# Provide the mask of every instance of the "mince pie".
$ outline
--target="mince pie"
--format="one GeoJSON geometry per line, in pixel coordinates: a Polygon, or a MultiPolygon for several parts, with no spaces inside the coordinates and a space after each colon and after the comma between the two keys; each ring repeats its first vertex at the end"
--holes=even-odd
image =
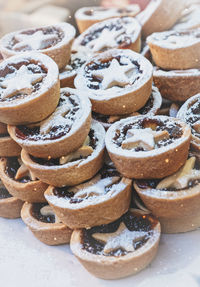
{"type": "Polygon", "coordinates": [[[109,223],[117,219],[127,211],[130,205],[132,181],[121,176],[115,168],[105,165],[92,179],[79,185],[71,187],[66,186],[62,187],[57,187],[49,186],[45,193],[45,197],[56,213],[63,222],[72,229],[83,228],[89,228],[97,225],[109,223]]]}
{"type": "Polygon", "coordinates": [[[7,124],[22,124],[35,122],[43,120],[45,118],[55,110],[60,96],[59,90],[60,86],[58,76],[59,75],[58,68],[54,61],[46,55],[34,52],[25,52],[7,59],[0,63],[0,121],[7,124]]]}
{"type": "Polygon", "coordinates": [[[155,64],[163,69],[169,70],[196,69],[200,68],[200,29],[196,29],[187,31],[167,31],[158,33],[154,33],[147,38],[147,42],[150,48],[152,55],[155,64]]]}
{"type": "Polygon", "coordinates": [[[189,231],[200,227],[200,212],[199,208],[200,202],[200,167],[199,162],[196,161],[195,157],[190,157],[186,162],[184,166],[180,168],[177,172],[163,179],[137,180],[134,182],[134,186],[140,197],[146,206],[152,213],[152,214],[158,218],[161,223],[162,232],[167,233],[176,233],[189,231]]]}
{"type": "Polygon", "coordinates": [[[200,28],[200,3],[195,5],[194,4],[190,5],[190,6],[183,10],[181,17],[173,27],[173,30],[177,30],[178,31],[183,30],[187,30],[191,29],[200,28]]]}
{"type": "Polygon", "coordinates": [[[162,98],[160,93],[158,89],[154,86],[152,86],[152,91],[151,95],[146,103],[144,107],[143,107],[139,110],[130,114],[124,115],[111,115],[113,116],[104,115],[93,112],[92,115],[92,116],[94,120],[99,122],[103,125],[106,130],[115,122],[128,117],[142,115],[156,115],[159,110],[161,106],[162,102],[162,98]]]}
{"type": "Polygon", "coordinates": [[[154,258],[157,252],[160,236],[160,223],[153,217],[142,212],[141,210],[131,209],[129,211],[116,221],[106,225],[97,226],[90,229],[82,229],[74,230],[71,237],[70,245],[71,249],[74,254],[87,270],[97,277],[105,279],[117,279],[137,273],[146,267],[154,258]]]}
{"type": "Polygon", "coordinates": [[[127,118],[115,123],[108,129],[106,136],[106,147],[110,157],[119,172],[126,177],[131,178],[162,178],[175,172],[184,164],[188,156],[191,132],[189,127],[183,121],[165,116],[138,116],[127,118]]]}
{"type": "Polygon", "coordinates": [[[138,110],[144,106],[151,94],[152,86],[152,71],[153,71],[151,63],[145,58],[139,54],[129,50],[113,49],[96,55],[86,62],[80,70],[74,82],[76,88],[87,92],[92,104],[92,110],[98,113],[108,115],[118,115],[131,113],[138,110]]]}
{"type": "Polygon", "coordinates": [[[122,17],[126,16],[133,17],[137,15],[140,11],[140,9],[139,5],[135,4],[136,5],[127,5],[126,7],[118,8],[112,7],[106,8],[99,6],[89,7],[85,7],[81,8],[76,11],[75,16],[76,22],[80,33],[84,32],[85,30],[94,24],[111,18],[118,17],[122,17]]]}
{"type": "Polygon", "coordinates": [[[1,123],[0,124],[0,157],[9,157],[16,156],[20,155],[21,151],[21,147],[12,139],[8,133],[6,124],[5,126],[1,123]],[[5,129],[3,128],[5,127],[5,129]]]}
{"type": "Polygon", "coordinates": [[[64,154],[58,158],[40,158],[29,155],[25,150],[22,150],[22,159],[25,164],[30,170],[34,174],[42,181],[54,186],[75,185],[83,182],[93,177],[103,165],[104,153],[105,145],[104,141],[105,137],[105,131],[102,125],[98,123],[92,123],[91,129],[82,146],[75,151],[68,154],[64,154]]]}
{"type": "Polygon", "coordinates": [[[0,41],[0,50],[4,58],[10,57],[26,51],[36,51],[45,54],[53,59],[56,63],[60,69],[65,67],[68,62],[70,58],[70,53],[73,40],[75,36],[75,30],[73,26],[67,23],[61,23],[50,26],[46,26],[38,28],[31,28],[6,34],[0,41]]]}
{"type": "Polygon", "coordinates": [[[159,32],[167,30],[171,28],[176,22],[180,17],[181,13],[183,9],[183,5],[182,1],[178,0],[151,0],[150,2],[144,10],[136,16],[137,20],[141,23],[142,27],[142,34],[144,38],[153,33],[154,32],[159,32]]]}
{"type": "Polygon", "coordinates": [[[56,158],[70,153],[78,149],[83,143],[89,131],[91,122],[91,105],[89,99],[80,91],[68,88],[64,88],[60,90],[60,97],[58,105],[55,111],[47,118],[41,122],[35,124],[27,125],[9,126],[8,129],[9,133],[13,139],[29,153],[34,156],[44,158],[56,158]]]}
{"type": "Polygon", "coordinates": [[[24,202],[12,196],[8,191],[0,180],[0,217],[2,217],[12,219],[18,218],[22,215],[20,215],[22,206],[24,203],[24,202]]]}
{"type": "Polygon", "coordinates": [[[32,232],[37,239],[44,243],[48,245],[55,245],[68,244],[70,241],[72,230],[62,223],[58,217],[55,214],[50,206],[46,203],[26,203],[22,207],[21,215],[22,219],[32,232]]]}
{"type": "Polygon", "coordinates": [[[163,97],[172,101],[177,101],[182,102],[193,96],[199,92],[200,80],[200,69],[178,70],[173,70],[167,71],[160,69],[157,66],[154,70],[153,75],[154,82],[155,84],[159,89],[163,97]]]}
{"type": "Polygon", "coordinates": [[[197,151],[198,153],[200,150],[200,94],[198,94],[194,96],[186,101],[182,106],[179,111],[177,115],[177,117],[186,122],[191,128],[192,136],[191,143],[191,147],[192,149],[197,151]]]}
{"type": "Polygon", "coordinates": [[[100,52],[113,48],[130,49],[140,53],[141,43],[140,35],[141,33],[141,27],[137,20],[132,17],[123,17],[121,18],[114,18],[97,23],[88,28],[87,30],[77,37],[72,46],[74,50],[79,50],[80,48],[88,50],[93,53],[100,52]]]}
{"type": "Polygon", "coordinates": [[[34,174],[30,171],[28,169],[23,163],[19,157],[12,157],[8,158],[0,158],[0,177],[3,183],[11,195],[23,201],[32,202],[45,202],[44,193],[48,186],[48,185],[42,182],[36,178],[34,174]]]}

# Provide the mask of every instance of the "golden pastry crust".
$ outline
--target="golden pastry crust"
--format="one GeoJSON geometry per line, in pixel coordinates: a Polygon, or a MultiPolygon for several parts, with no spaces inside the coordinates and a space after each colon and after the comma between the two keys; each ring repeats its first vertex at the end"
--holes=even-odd
{"type": "Polygon", "coordinates": [[[55,245],[68,244],[70,241],[72,230],[62,223],[61,222],[49,223],[42,222],[38,220],[32,215],[32,211],[33,205],[32,203],[28,203],[26,202],[23,206],[21,211],[21,215],[22,219],[24,222],[29,228],[37,239],[44,243],[48,245],[55,245]]]}
{"type": "Polygon", "coordinates": [[[153,73],[153,77],[154,83],[157,86],[161,93],[163,97],[169,100],[174,101],[178,101],[182,102],[193,96],[199,92],[200,78],[200,69],[178,70],[165,71],[158,68],[156,68],[153,73]]]}
{"type": "MultiPolygon", "coordinates": [[[[22,139],[21,135],[21,131],[18,131],[18,126],[8,126],[8,131],[13,140],[15,141],[24,149],[30,154],[36,157],[45,158],[57,158],[61,156],[66,155],[78,149],[83,143],[89,131],[91,123],[91,105],[89,99],[82,93],[74,89],[67,88],[63,88],[61,91],[61,97],[67,101],[70,97],[74,97],[79,106],[79,110],[76,112],[74,112],[74,122],[72,124],[71,119],[73,116],[69,112],[73,113],[73,109],[75,109],[75,105],[67,102],[69,104],[59,104],[53,114],[42,122],[34,125],[39,127],[39,136],[42,137],[37,140],[37,134],[35,136],[36,140],[32,140],[25,136],[22,139]],[[67,123],[71,124],[70,130],[62,136],[59,137],[51,138],[51,130],[56,129],[60,125],[69,124],[67,123]],[[49,138],[43,140],[43,136],[48,136],[49,138]],[[66,108],[66,112],[63,113],[63,108],[67,107],[66,108]],[[69,120],[67,116],[68,111],[69,113],[69,120]],[[44,127],[44,133],[42,127],[44,127]]],[[[64,126],[62,126],[61,132],[65,132],[64,126]]]]}
{"type": "Polygon", "coordinates": [[[82,33],[91,26],[97,23],[111,18],[118,17],[125,17],[123,16],[135,17],[140,11],[140,7],[136,4],[134,5],[127,5],[126,8],[117,8],[113,7],[109,8],[104,8],[100,6],[89,7],[85,7],[81,8],[76,11],[75,16],[76,22],[80,33],[82,33]]]}
{"type": "Polygon", "coordinates": [[[4,58],[7,58],[28,50],[35,51],[42,53],[52,58],[56,63],[60,69],[64,68],[67,64],[69,62],[72,43],[75,36],[75,30],[73,26],[67,23],[60,23],[50,26],[46,26],[38,28],[33,28],[17,31],[7,34],[1,39],[0,44],[0,50],[4,58]],[[45,41],[48,42],[52,42],[52,44],[46,48],[41,47],[44,45],[45,41]],[[14,47],[21,44],[21,46],[14,49],[10,43],[15,43],[14,47]],[[43,35],[38,35],[39,38],[35,37],[36,33],[40,33],[43,35]],[[45,39],[48,36],[53,38],[45,39]],[[24,39],[24,35],[28,39],[24,39]],[[54,41],[57,42],[55,45],[54,41]],[[61,38],[59,41],[59,37],[61,38]],[[24,45],[21,43],[25,43],[24,45]],[[44,40],[43,42],[43,36],[44,40]]]}
{"type": "MultiPolygon", "coordinates": [[[[112,125],[107,132],[106,137],[106,147],[108,151],[109,155],[111,159],[114,163],[119,172],[123,175],[129,178],[162,178],[175,172],[184,164],[188,156],[188,153],[191,135],[191,131],[189,127],[183,122],[179,120],[172,118],[164,116],[155,116],[153,117],[140,116],[136,117],[133,117],[123,120],[112,125]],[[126,125],[142,121],[146,125],[146,120],[151,123],[156,120],[170,124],[178,124],[182,131],[182,135],[179,139],[172,141],[171,145],[162,146],[156,150],[151,147],[145,151],[136,151],[132,150],[127,147],[118,146],[115,139],[116,134],[121,134],[120,130],[126,125]]],[[[143,140],[148,145],[150,141],[148,133],[151,131],[147,131],[147,133],[141,140],[136,138],[133,139],[136,144],[138,143],[139,148],[141,143],[144,147],[143,140]]],[[[149,126],[148,123],[144,130],[140,130],[140,134],[141,136],[146,127],[148,129],[149,126]]],[[[151,144],[155,145],[155,141],[151,144]]],[[[123,142],[128,141],[128,138],[123,142]]],[[[132,131],[135,132],[135,129],[132,131]]]]}
{"type": "Polygon", "coordinates": [[[167,70],[175,70],[196,69],[200,69],[200,39],[199,37],[200,33],[200,29],[195,29],[188,31],[169,31],[158,33],[154,33],[147,38],[147,42],[150,48],[153,59],[156,65],[161,68],[167,70]]]}
{"type": "Polygon", "coordinates": [[[145,10],[140,13],[136,16],[137,20],[141,23],[142,27],[142,34],[145,39],[148,35],[149,35],[155,32],[159,32],[169,30],[176,22],[180,17],[181,15],[182,10],[184,9],[182,1],[176,0],[153,0],[155,1],[150,1],[145,10]]]}
{"type": "MultiPolygon", "coordinates": [[[[92,254],[87,251],[83,249],[82,244],[83,233],[83,229],[74,230],[71,237],[70,246],[71,250],[80,262],[90,273],[99,278],[106,279],[117,279],[132,275],[137,273],[146,267],[154,258],[157,252],[159,243],[160,235],[160,225],[158,221],[153,229],[154,235],[150,237],[148,241],[144,245],[134,252],[131,252],[125,255],[121,256],[108,256],[92,254]]],[[[142,217],[141,211],[135,210],[134,212],[140,213],[142,217]]]]}
{"type": "Polygon", "coordinates": [[[97,127],[97,132],[99,143],[97,149],[89,156],[85,159],[81,159],[61,165],[54,165],[50,166],[37,163],[25,150],[22,150],[21,156],[22,160],[25,164],[33,173],[35,175],[44,182],[56,186],[72,185],[76,185],[93,177],[103,165],[105,144],[104,143],[105,131],[103,127],[98,123],[91,125],[97,127]]]}
{"type": "Polygon", "coordinates": [[[152,86],[152,65],[146,58],[130,50],[113,49],[94,56],[81,68],[74,82],[77,89],[86,90],[92,103],[92,110],[98,113],[108,115],[118,115],[127,114],[138,110],[144,106],[151,94],[152,86]],[[89,68],[96,62],[100,63],[110,62],[109,66],[105,68],[106,72],[102,77],[97,89],[92,88],[93,81],[89,81],[88,77],[91,76],[95,78],[96,73],[101,73],[101,70],[89,68]],[[130,68],[129,72],[133,72],[131,76],[127,78],[127,76],[123,69],[128,69],[129,66],[130,68]],[[126,65],[121,65],[117,58],[120,57],[120,61],[130,61],[130,63],[126,65]],[[122,76],[120,77],[114,69],[114,65],[119,69],[118,72],[122,76]],[[121,80],[124,76],[127,82],[119,83],[121,80]],[[131,61],[138,62],[136,67],[131,61]],[[113,76],[108,79],[108,73],[113,76]],[[136,74],[139,76],[135,81],[136,74]],[[132,70],[136,68],[136,73],[132,70]],[[137,69],[141,69],[141,74],[137,69]],[[117,75],[117,79],[115,79],[115,74],[117,75]]]}
{"type": "Polygon", "coordinates": [[[0,123],[0,135],[5,134],[7,134],[7,125],[3,123],[0,123]]]}
{"type": "Polygon", "coordinates": [[[19,65],[18,71],[11,73],[13,78],[12,84],[7,82],[9,79],[6,80],[6,90],[2,88],[5,99],[1,98],[0,113],[0,121],[4,123],[14,125],[31,123],[40,121],[44,119],[52,113],[55,109],[58,103],[60,94],[59,91],[60,85],[58,77],[58,68],[54,61],[47,56],[34,52],[26,52],[7,59],[3,61],[0,65],[0,75],[6,71],[8,64],[12,69],[12,65],[19,65]],[[37,76],[38,78],[41,74],[41,81],[40,88],[33,93],[33,87],[29,88],[35,80],[29,79],[32,83],[21,82],[24,86],[22,87],[20,86],[20,92],[26,94],[21,98],[16,98],[14,97],[18,90],[17,82],[14,81],[16,79],[22,74],[24,77],[24,72],[21,71],[19,76],[18,74],[20,70],[25,69],[26,74],[27,78],[31,76],[27,66],[33,64],[34,64],[38,67],[40,66],[46,72],[38,73],[32,72],[32,76],[37,76]],[[12,96],[12,94],[14,98],[10,100],[6,99],[12,96]],[[7,91],[8,95],[4,93],[7,91]],[[48,102],[48,105],[45,104],[48,102]]]}
{"type": "Polygon", "coordinates": [[[44,197],[44,193],[48,186],[48,185],[39,180],[29,181],[25,183],[23,182],[17,181],[12,178],[6,173],[7,159],[5,158],[1,158],[0,161],[0,177],[4,185],[12,196],[19,199],[23,201],[32,202],[46,202],[46,201],[44,197]]]}
{"type": "Polygon", "coordinates": [[[21,152],[21,147],[8,135],[9,136],[1,137],[0,138],[0,157],[6,157],[19,156],[21,152]]]}

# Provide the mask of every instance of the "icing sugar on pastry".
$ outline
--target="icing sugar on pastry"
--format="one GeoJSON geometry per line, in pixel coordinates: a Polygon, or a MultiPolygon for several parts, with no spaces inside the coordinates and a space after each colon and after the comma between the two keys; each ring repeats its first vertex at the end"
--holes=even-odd
{"type": "Polygon", "coordinates": [[[23,93],[30,95],[33,90],[33,86],[32,85],[40,81],[44,78],[45,74],[43,73],[34,73],[30,71],[26,65],[22,65],[19,69],[20,70],[15,70],[13,73],[9,74],[4,78],[0,78],[0,85],[1,89],[0,93],[1,99],[5,99],[11,97],[18,92],[23,93]]]}
{"type": "Polygon", "coordinates": [[[134,252],[135,250],[134,245],[133,243],[141,240],[145,238],[148,234],[148,232],[142,231],[129,231],[125,224],[122,221],[117,231],[112,233],[95,233],[91,236],[97,240],[101,241],[106,244],[105,245],[103,251],[107,254],[115,250],[120,248],[123,249],[128,252],[134,252]]]}

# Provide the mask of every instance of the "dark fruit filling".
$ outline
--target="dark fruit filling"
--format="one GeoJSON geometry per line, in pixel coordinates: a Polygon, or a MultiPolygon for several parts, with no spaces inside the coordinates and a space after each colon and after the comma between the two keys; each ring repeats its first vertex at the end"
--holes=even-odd
{"type": "Polygon", "coordinates": [[[4,199],[12,197],[12,195],[10,195],[6,188],[2,187],[0,187],[0,199],[4,199]]]}
{"type": "Polygon", "coordinates": [[[20,165],[18,161],[18,158],[16,157],[9,157],[8,159],[7,157],[6,169],[5,171],[10,178],[12,178],[12,179],[22,183],[26,183],[31,181],[31,178],[28,176],[23,177],[17,180],[15,178],[17,172],[20,167],[20,165]]]}
{"type": "Polygon", "coordinates": [[[192,134],[193,134],[198,137],[200,137],[200,135],[192,126],[198,121],[200,121],[200,99],[198,100],[190,106],[186,113],[186,118],[185,116],[186,123],[188,123],[192,128],[192,134]]]}
{"type": "Polygon", "coordinates": [[[42,215],[40,211],[42,207],[46,206],[49,204],[47,203],[33,203],[32,210],[31,209],[32,216],[38,220],[39,221],[46,223],[55,223],[55,215],[48,215],[46,216],[42,215]]]}

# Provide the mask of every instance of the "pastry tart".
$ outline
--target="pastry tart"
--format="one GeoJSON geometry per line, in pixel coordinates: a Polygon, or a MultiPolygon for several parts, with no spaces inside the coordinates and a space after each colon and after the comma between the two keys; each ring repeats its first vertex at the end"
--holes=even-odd
{"type": "Polygon", "coordinates": [[[60,219],[68,226],[72,229],[83,228],[89,228],[97,225],[109,223],[117,219],[127,211],[130,205],[131,193],[131,188],[132,180],[121,177],[115,168],[104,166],[97,175],[88,181],[76,186],[70,187],[57,187],[49,186],[45,193],[45,197],[60,219]]]}
{"type": "Polygon", "coordinates": [[[59,75],[61,88],[62,87],[67,87],[74,88],[74,78],[76,77],[77,73],[82,66],[87,60],[89,56],[85,51],[72,51],[71,54],[70,60],[69,62],[64,69],[61,70],[59,75]]]}
{"type": "Polygon", "coordinates": [[[71,25],[67,23],[61,23],[50,26],[46,26],[38,28],[31,28],[13,32],[5,35],[0,41],[0,50],[4,58],[16,55],[22,52],[29,51],[36,51],[47,55],[53,59],[56,63],[60,69],[65,67],[68,62],[70,58],[70,53],[73,40],[75,36],[75,28],[71,25]]]}
{"type": "Polygon", "coordinates": [[[97,23],[88,28],[88,29],[76,38],[72,46],[74,50],[84,49],[88,50],[93,53],[100,52],[113,48],[130,49],[140,53],[141,43],[140,35],[141,33],[141,27],[137,20],[132,17],[114,18],[97,23]]]}
{"type": "Polygon", "coordinates": [[[154,258],[157,252],[160,236],[160,224],[154,217],[147,215],[141,211],[136,209],[131,209],[119,219],[107,225],[103,225],[91,228],[92,229],[82,229],[74,230],[71,237],[70,246],[73,253],[88,271],[97,277],[105,279],[117,279],[137,273],[146,267],[154,258]]]}
{"type": "Polygon", "coordinates": [[[54,186],[75,185],[83,182],[93,177],[103,165],[103,161],[105,145],[104,141],[105,135],[105,131],[102,125],[98,123],[92,123],[92,125],[89,134],[86,138],[84,143],[82,147],[75,151],[71,153],[66,155],[64,154],[60,157],[55,159],[49,158],[44,159],[31,156],[24,150],[22,150],[22,159],[25,164],[34,175],[42,181],[54,186]]]}
{"type": "Polygon", "coordinates": [[[26,202],[23,206],[21,213],[21,217],[24,222],[29,228],[37,239],[44,243],[48,245],[55,245],[68,244],[70,241],[72,230],[62,223],[58,217],[54,213],[51,207],[46,203],[28,203],[26,202]]]}
{"type": "Polygon", "coordinates": [[[119,172],[126,177],[131,178],[162,178],[175,172],[184,164],[188,156],[191,133],[190,128],[183,121],[165,116],[138,116],[127,118],[115,123],[108,129],[106,136],[106,147],[110,157],[119,172]]]}
{"type": "Polygon", "coordinates": [[[163,97],[172,101],[178,101],[182,102],[186,100],[199,92],[200,80],[200,69],[178,70],[173,70],[167,71],[160,69],[157,66],[154,70],[153,75],[154,82],[160,91],[163,97]]]}
{"type": "Polygon", "coordinates": [[[195,166],[195,157],[191,157],[186,162],[184,166],[172,175],[163,179],[159,180],[154,179],[150,180],[137,180],[134,182],[134,186],[140,197],[146,206],[152,213],[152,214],[158,218],[161,224],[162,232],[167,233],[175,233],[184,232],[196,229],[200,226],[200,212],[199,208],[200,200],[200,166],[198,161],[195,166]]]}
{"type": "Polygon", "coordinates": [[[20,155],[21,151],[21,147],[9,136],[7,129],[7,125],[0,123],[0,157],[9,157],[16,156],[20,155]]]}
{"type": "Polygon", "coordinates": [[[194,96],[186,101],[182,106],[178,112],[177,117],[178,118],[185,121],[191,128],[192,135],[191,142],[191,147],[192,149],[197,151],[198,153],[200,150],[200,94],[198,94],[194,96]]]}
{"type": "Polygon", "coordinates": [[[23,201],[32,202],[45,202],[44,193],[48,186],[48,185],[42,182],[35,177],[21,161],[20,157],[12,157],[8,158],[0,158],[0,177],[3,183],[11,195],[23,201]]]}
{"type": "Polygon", "coordinates": [[[158,110],[157,114],[160,115],[168,115],[166,116],[174,117],[175,118],[181,105],[181,103],[179,102],[172,102],[164,98],[162,100],[162,104],[160,109],[158,110]]]}
{"type": "Polygon", "coordinates": [[[161,106],[162,102],[162,98],[160,93],[158,89],[154,86],[152,86],[152,91],[151,95],[146,103],[144,107],[143,107],[139,110],[130,114],[124,115],[118,115],[108,116],[100,114],[94,112],[93,111],[92,116],[94,120],[99,122],[103,125],[106,130],[114,123],[117,121],[121,120],[121,119],[133,116],[144,115],[156,115],[159,110],[161,106]]]}
{"type": "Polygon", "coordinates": [[[150,49],[146,42],[147,41],[142,41],[142,45],[140,54],[146,58],[151,62],[152,62],[152,59],[150,49]]]}
{"type": "Polygon", "coordinates": [[[19,218],[20,216],[21,209],[24,202],[16,198],[12,197],[11,193],[10,195],[9,193],[1,181],[0,179],[0,217],[8,218],[12,219],[19,218]]]}
{"type": "Polygon", "coordinates": [[[28,125],[8,126],[9,133],[13,139],[29,153],[34,156],[44,158],[52,157],[53,158],[61,157],[62,155],[66,155],[78,149],[83,143],[89,131],[91,122],[91,105],[89,99],[81,92],[74,89],[64,88],[60,92],[60,99],[56,110],[47,118],[41,122],[34,124],[28,125]]]}
{"type": "Polygon", "coordinates": [[[142,34],[145,39],[146,37],[154,32],[159,32],[163,31],[168,30],[173,26],[180,17],[181,13],[183,9],[183,5],[182,1],[178,0],[151,0],[150,2],[143,11],[136,16],[136,19],[141,23],[142,27],[142,34]]]}
{"type": "Polygon", "coordinates": [[[83,65],[74,81],[75,86],[77,89],[86,91],[92,103],[92,110],[95,112],[107,115],[117,115],[128,114],[137,111],[145,105],[151,94],[152,86],[152,65],[148,60],[139,54],[129,50],[112,49],[97,55],[93,57],[83,65]]]}
{"type": "Polygon", "coordinates": [[[59,90],[60,86],[58,76],[58,67],[52,59],[45,55],[34,52],[26,52],[7,59],[0,63],[0,121],[7,124],[20,124],[36,122],[44,119],[55,110],[60,97],[59,90]],[[47,101],[49,105],[46,105],[47,101]]]}
{"type": "Polygon", "coordinates": [[[176,23],[173,27],[173,30],[177,30],[178,31],[183,30],[187,30],[191,29],[200,28],[200,1],[199,4],[193,4],[188,7],[184,10],[183,11],[181,17],[176,23]]]}
{"type": "Polygon", "coordinates": [[[114,7],[106,8],[99,6],[89,7],[85,7],[81,8],[76,11],[75,16],[76,22],[80,33],[84,32],[85,30],[94,24],[111,18],[118,17],[122,17],[126,16],[133,17],[137,15],[140,11],[140,9],[139,5],[134,4],[136,5],[127,5],[126,7],[122,8],[116,8],[114,7]]]}
{"type": "Polygon", "coordinates": [[[152,55],[155,64],[163,69],[170,70],[200,69],[200,29],[193,29],[195,30],[183,31],[167,31],[159,33],[154,33],[147,38],[147,42],[150,48],[152,55]]]}

